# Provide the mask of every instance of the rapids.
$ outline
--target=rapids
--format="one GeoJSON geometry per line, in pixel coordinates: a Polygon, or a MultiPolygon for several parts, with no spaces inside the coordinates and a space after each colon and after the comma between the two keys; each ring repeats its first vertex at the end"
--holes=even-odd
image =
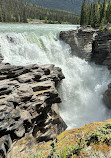
{"type": "Polygon", "coordinates": [[[87,123],[90,123],[96,121],[102,121],[111,118],[111,112],[107,109],[102,101],[102,95],[107,88],[107,86],[111,81],[111,76],[107,68],[102,66],[98,66],[93,63],[89,63],[73,55],[71,55],[71,51],[69,46],[59,39],[59,32],[62,30],[76,29],[76,26],[72,25],[40,25],[18,24],[0,24],[0,50],[4,58],[4,62],[8,62],[15,65],[24,65],[37,63],[38,64],[53,64],[62,68],[65,78],[61,84],[59,90],[62,99],[62,103],[60,105],[60,114],[68,126],[68,130],[69,129],[82,126],[87,123]]]}

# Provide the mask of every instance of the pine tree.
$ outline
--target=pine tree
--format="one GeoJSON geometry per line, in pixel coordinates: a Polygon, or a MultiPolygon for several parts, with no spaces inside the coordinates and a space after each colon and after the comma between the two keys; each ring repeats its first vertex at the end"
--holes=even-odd
{"type": "Polygon", "coordinates": [[[89,16],[88,6],[86,2],[86,0],[83,0],[81,11],[80,24],[81,25],[87,25],[88,23],[88,14],[89,16]]]}
{"type": "Polygon", "coordinates": [[[93,3],[91,3],[89,9],[89,19],[88,24],[92,26],[93,26],[93,14],[94,12],[93,3]]]}
{"type": "Polygon", "coordinates": [[[89,3],[91,4],[89,5],[88,6],[85,0],[83,0],[83,2],[81,10],[81,15],[80,24],[83,25],[87,25],[87,24],[91,25],[93,27],[97,27],[101,26],[101,27],[108,23],[108,22],[111,23],[111,0],[110,0],[107,2],[105,1],[107,0],[105,0],[102,2],[99,0],[96,2],[89,3]],[[87,22],[87,17],[88,19],[88,24],[87,22]]]}
{"type": "Polygon", "coordinates": [[[93,27],[99,27],[100,23],[100,9],[99,11],[100,6],[97,1],[95,4],[94,2],[94,9],[93,22],[93,27]]]}
{"type": "Polygon", "coordinates": [[[45,23],[47,23],[47,17],[45,17],[45,23]]]}
{"type": "Polygon", "coordinates": [[[27,19],[26,12],[26,8],[24,6],[23,15],[23,22],[22,20],[23,23],[27,23],[27,19]]]}
{"type": "Polygon", "coordinates": [[[109,0],[109,1],[106,13],[107,22],[111,23],[111,0],[109,0]]]}
{"type": "Polygon", "coordinates": [[[0,9],[0,22],[4,21],[3,20],[1,8],[0,9]]]}
{"type": "Polygon", "coordinates": [[[100,19],[101,24],[105,24],[107,22],[106,15],[106,0],[104,0],[103,5],[102,11],[100,19]]]}

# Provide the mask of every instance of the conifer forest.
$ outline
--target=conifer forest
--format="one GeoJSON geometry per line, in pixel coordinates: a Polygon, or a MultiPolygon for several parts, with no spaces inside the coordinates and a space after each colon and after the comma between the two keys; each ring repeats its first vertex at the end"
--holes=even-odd
{"type": "Polygon", "coordinates": [[[99,0],[95,2],[87,3],[87,1],[85,0],[83,0],[83,2],[81,10],[80,25],[90,25],[95,28],[96,27],[103,26],[104,24],[111,23],[111,0],[108,1],[104,0],[103,2],[99,0]]]}
{"type": "Polygon", "coordinates": [[[25,23],[29,20],[34,19],[45,20],[46,24],[47,22],[47,21],[51,23],[55,23],[53,22],[56,21],[59,23],[66,22],[75,24],[79,23],[79,16],[78,16],[73,13],[65,11],[59,10],[49,9],[38,6],[34,4],[31,4],[27,2],[24,2],[20,0],[0,0],[0,22],[18,22],[25,23]]]}

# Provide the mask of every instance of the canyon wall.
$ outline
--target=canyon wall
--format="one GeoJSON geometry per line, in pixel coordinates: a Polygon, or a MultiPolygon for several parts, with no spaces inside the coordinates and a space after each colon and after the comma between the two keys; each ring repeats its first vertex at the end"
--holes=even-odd
{"type": "Polygon", "coordinates": [[[81,58],[84,58],[89,61],[90,59],[90,54],[92,50],[92,44],[93,40],[96,35],[96,30],[92,29],[89,25],[89,27],[82,27],[78,28],[78,30],[62,31],[60,33],[60,39],[64,41],[65,42],[70,45],[71,49],[71,54],[74,55],[75,55],[81,58]]]}
{"type": "MultiPolygon", "coordinates": [[[[109,71],[111,71],[111,32],[107,30],[102,31],[98,32],[98,33],[94,40],[93,39],[92,48],[91,60],[97,64],[100,65],[104,65],[108,67],[109,71]]],[[[109,83],[108,88],[103,95],[103,100],[107,107],[111,109],[111,83],[110,85],[109,83]]]]}
{"type": "MultiPolygon", "coordinates": [[[[81,27],[76,31],[64,31],[60,32],[60,39],[61,39],[65,42],[70,45],[71,49],[71,53],[88,61],[93,62],[96,64],[101,65],[107,66],[110,71],[111,71],[111,32],[107,30],[101,31],[92,29],[92,28],[88,26],[89,27],[81,27]]],[[[108,108],[111,108],[111,83],[110,85],[109,83],[108,88],[103,95],[103,100],[104,102],[108,108]]]]}

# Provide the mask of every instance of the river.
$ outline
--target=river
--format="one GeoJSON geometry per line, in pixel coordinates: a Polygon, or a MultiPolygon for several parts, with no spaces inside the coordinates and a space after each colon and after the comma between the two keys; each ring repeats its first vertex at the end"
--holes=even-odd
{"type": "Polygon", "coordinates": [[[7,62],[16,65],[24,65],[37,63],[38,64],[53,64],[62,68],[65,78],[60,85],[59,92],[61,96],[62,100],[62,104],[60,104],[60,114],[61,116],[68,126],[68,129],[73,129],[71,128],[79,127],[91,122],[98,121],[103,121],[111,117],[111,111],[106,108],[102,100],[102,95],[107,88],[107,86],[111,81],[111,76],[107,68],[102,66],[98,66],[93,63],[89,63],[71,54],[71,50],[69,46],[59,39],[59,32],[62,31],[75,29],[78,27],[74,25],[44,24],[0,24],[0,46],[1,52],[4,57],[4,61],[2,62],[7,62]]]}

